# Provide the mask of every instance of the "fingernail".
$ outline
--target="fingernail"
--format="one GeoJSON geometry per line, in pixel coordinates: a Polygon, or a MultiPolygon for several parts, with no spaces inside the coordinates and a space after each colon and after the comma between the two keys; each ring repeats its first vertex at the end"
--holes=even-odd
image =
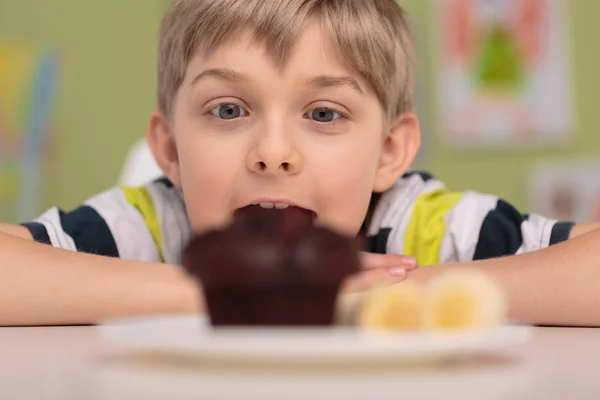
{"type": "Polygon", "coordinates": [[[409,256],[405,256],[403,260],[404,260],[404,262],[407,266],[412,268],[417,267],[417,259],[414,257],[409,256]]]}
{"type": "Polygon", "coordinates": [[[389,268],[387,271],[389,275],[395,278],[404,278],[406,275],[406,269],[402,267],[391,267],[393,268],[389,268]]]}

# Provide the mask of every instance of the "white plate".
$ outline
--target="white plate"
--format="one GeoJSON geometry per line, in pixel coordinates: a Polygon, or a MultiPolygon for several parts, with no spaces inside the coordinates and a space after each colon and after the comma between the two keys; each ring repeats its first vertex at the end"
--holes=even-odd
{"type": "Polygon", "coordinates": [[[100,327],[103,336],[108,340],[141,350],[158,350],[216,361],[301,363],[306,362],[332,362],[336,363],[352,361],[384,363],[452,358],[483,354],[497,353],[528,341],[532,332],[530,327],[505,325],[492,330],[456,334],[444,333],[411,333],[389,334],[364,332],[350,327],[293,329],[270,328],[212,329],[204,317],[194,316],[159,317],[108,322],[100,327]]]}

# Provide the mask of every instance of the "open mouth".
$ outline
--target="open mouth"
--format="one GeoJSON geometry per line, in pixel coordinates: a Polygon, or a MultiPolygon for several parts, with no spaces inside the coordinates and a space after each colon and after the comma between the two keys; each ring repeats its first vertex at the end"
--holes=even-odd
{"type": "Polygon", "coordinates": [[[266,213],[273,212],[271,213],[302,214],[304,218],[310,218],[313,222],[317,217],[317,213],[311,210],[285,203],[273,202],[261,202],[259,203],[253,204],[237,209],[234,213],[234,217],[248,213],[254,213],[261,212],[266,213]]]}

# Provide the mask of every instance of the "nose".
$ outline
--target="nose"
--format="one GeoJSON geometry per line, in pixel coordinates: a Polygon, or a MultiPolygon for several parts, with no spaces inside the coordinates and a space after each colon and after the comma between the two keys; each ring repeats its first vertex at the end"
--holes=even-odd
{"type": "Polygon", "coordinates": [[[302,168],[302,161],[299,152],[290,135],[280,129],[261,133],[248,155],[247,164],[249,171],[263,175],[295,175],[301,172],[302,168]]]}

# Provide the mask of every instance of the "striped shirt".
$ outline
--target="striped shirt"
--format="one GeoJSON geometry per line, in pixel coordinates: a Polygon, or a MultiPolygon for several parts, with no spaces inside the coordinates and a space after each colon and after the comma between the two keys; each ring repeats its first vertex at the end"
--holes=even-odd
{"type": "MultiPolygon", "coordinates": [[[[426,173],[414,172],[405,175],[389,190],[380,196],[365,227],[371,252],[413,255],[421,266],[485,259],[534,251],[567,240],[574,223],[560,222],[532,214],[522,214],[507,202],[495,196],[471,192],[451,192],[438,180],[426,173]]],[[[192,237],[193,233],[181,191],[164,178],[140,187],[125,187],[113,188],[90,199],[77,209],[67,213],[53,207],[31,223],[22,224],[29,229],[36,241],[64,249],[132,260],[180,264],[182,250],[192,237]]]]}

